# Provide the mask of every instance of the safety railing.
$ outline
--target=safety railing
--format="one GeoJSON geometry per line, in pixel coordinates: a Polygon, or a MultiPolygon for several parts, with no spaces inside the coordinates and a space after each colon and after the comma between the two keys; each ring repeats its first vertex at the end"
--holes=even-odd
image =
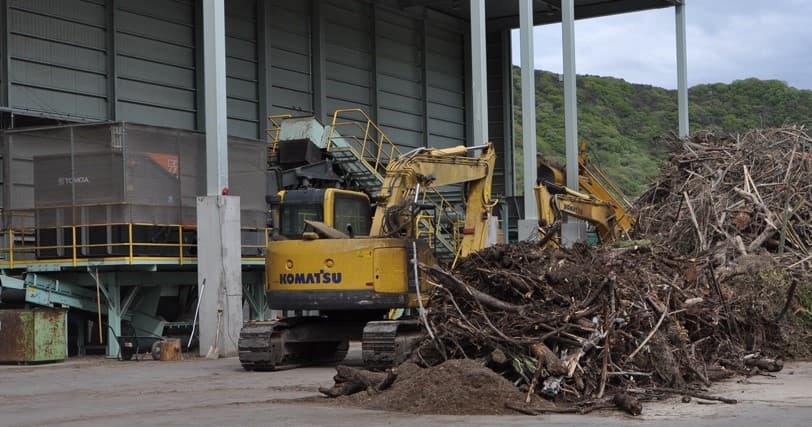
{"type": "MultiPolygon", "coordinates": [[[[349,149],[361,164],[382,183],[386,172],[386,167],[404,153],[390,140],[379,126],[362,109],[339,109],[334,112],[327,141],[327,151],[343,148],[349,149]]],[[[464,214],[456,210],[452,204],[434,187],[422,194],[423,203],[435,206],[437,218],[431,218],[426,215],[420,215],[417,220],[418,228],[416,232],[417,237],[434,236],[450,253],[456,253],[460,247],[461,239],[459,232],[464,214]]],[[[434,239],[428,239],[433,246],[434,239]]]]}
{"type": "Polygon", "coordinates": [[[402,154],[400,150],[371,119],[362,109],[339,109],[334,112],[327,140],[326,149],[329,153],[337,148],[346,148],[353,152],[359,161],[382,182],[386,167],[389,163],[402,154]]]}
{"type": "MultiPolygon", "coordinates": [[[[3,229],[0,233],[0,268],[14,269],[39,264],[54,264],[78,266],[88,262],[133,265],[158,260],[163,263],[185,265],[197,263],[196,227],[187,225],[128,222],[101,223],[36,227],[24,226],[3,229]]],[[[270,234],[267,228],[242,227],[241,235],[244,239],[241,245],[242,261],[264,262],[264,252],[269,242],[270,234]]],[[[10,216],[7,210],[4,215],[10,216]]]]}
{"type": "Polygon", "coordinates": [[[276,157],[278,150],[279,139],[282,127],[282,122],[287,119],[292,118],[292,114],[279,114],[277,115],[271,115],[267,116],[270,127],[265,130],[266,135],[270,138],[270,142],[268,146],[268,160],[269,162],[276,157]]]}

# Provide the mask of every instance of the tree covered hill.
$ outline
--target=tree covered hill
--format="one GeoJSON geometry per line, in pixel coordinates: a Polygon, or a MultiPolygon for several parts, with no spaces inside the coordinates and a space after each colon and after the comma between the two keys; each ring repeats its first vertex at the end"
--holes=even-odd
{"type": "MultiPolygon", "coordinates": [[[[621,79],[586,75],[577,77],[579,139],[587,144],[589,153],[595,163],[614,179],[629,196],[636,196],[642,192],[651,178],[658,173],[659,164],[667,155],[666,147],[656,139],[660,136],[677,130],[677,106],[676,91],[647,85],[631,84],[621,79]]],[[[796,124],[809,126],[812,122],[812,91],[793,88],[781,81],[750,78],[726,84],[720,83],[697,85],[689,89],[691,131],[710,129],[735,133],[757,128],[796,124]]],[[[563,83],[558,74],[536,70],[537,145],[539,154],[563,163],[564,153],[563,83]]],[[[516,169],[521,169],[521,101],[519,68],[514,68],[513,78],[516,143],[516,169]]]]}

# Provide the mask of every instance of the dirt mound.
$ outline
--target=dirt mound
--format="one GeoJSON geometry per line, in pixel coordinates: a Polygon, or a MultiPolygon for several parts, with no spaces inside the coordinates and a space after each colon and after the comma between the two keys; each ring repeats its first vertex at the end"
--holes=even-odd
{"type": "Polygon", "coordinates": [[[524,402],[524,394],[506,379],[486,367],[480,362],[468,359],[450,360],[431,368],[422,368],[412,363],[403,364],[398,369],[398,378],[388,390],[371,395],[365,392],[337,398],[342,404],[377,410],[406,412],[416,414],[487,415],[516,414],[516,412],[505,407],[505,402],[524,402]]]}

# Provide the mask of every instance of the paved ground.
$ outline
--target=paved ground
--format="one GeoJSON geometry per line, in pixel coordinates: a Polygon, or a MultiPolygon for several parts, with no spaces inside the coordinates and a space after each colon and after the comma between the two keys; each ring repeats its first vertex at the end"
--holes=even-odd
{"type": "MultiPolygon", "coordinates": [[[[535,426],[539,425],[624,426],[630,424],[650,424],[660,426],[809,426],[812,422],[812,362],[789,363],[775,378],[760,377],[718,384],[712,392],[739,399],[738,405],[682,403],[678,400],[647,404],[642,417],[634,418],[616,414],[579,416],[562,415],[494,417],[420,416],[288,403],[281,400],[315,395],[318,386],[330,386],[334,370],[329,367],[304,368],[272,373],[249,373],[242,370],[236,359],[207,360],[197,359],[180,362],[133,361],[126,362],[96,358],[81,358],[58,364],[35,366],[0,366],[0,426],[40,426],[181,425],[346,426],[350,427],[386,425],[397,426],[429,425],[464,426],[535,426]]],[[[357,357],[357,350],[350,355],[357,357]]]]}

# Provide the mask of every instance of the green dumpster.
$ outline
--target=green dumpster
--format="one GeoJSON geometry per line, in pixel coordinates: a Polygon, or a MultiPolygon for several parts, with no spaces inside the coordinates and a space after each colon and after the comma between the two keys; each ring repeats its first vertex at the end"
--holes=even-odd
{"type": "Polygon", "coordinates": [[[40,308],[36,309],[14,309],[0,310],[0,363],[31,363],[63,361],[66,357],[66,321],[67,313],[65,309],[40,308]]]}

